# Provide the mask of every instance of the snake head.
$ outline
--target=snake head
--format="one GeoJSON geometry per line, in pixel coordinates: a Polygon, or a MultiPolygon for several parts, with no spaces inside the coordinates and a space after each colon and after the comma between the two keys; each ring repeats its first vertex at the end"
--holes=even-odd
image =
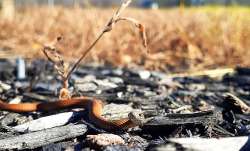
{"type": "Polygon", "coordinates": [[[139,126],[143,125],[145,123],[145,119],[144,115],[142,111],[133,111],[128,114],[128,118],[135,124],[133,125],[139,126]]]}

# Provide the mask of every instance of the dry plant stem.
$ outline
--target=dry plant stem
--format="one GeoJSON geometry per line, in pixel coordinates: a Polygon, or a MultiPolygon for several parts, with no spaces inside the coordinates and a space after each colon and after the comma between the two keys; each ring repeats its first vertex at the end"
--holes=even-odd
{"type": "MultiPolygon", "coordinates": [[[[52,46],[45,46],[43,50],[43,51],[45,55],[48,59],[50,61],[54,64],[54,66],[58,73],[62,78],[63,84],[63,89],[67,89],[68,85],[68,80],[73,71],[78,67],[80,63],[87,55],[101,38],[102,38],[105,33],[111,31],[116,23],[123,20],[126,21],[133,23],[139,30],[140,35],[143,41],[143,45],[146,49],[147,47],[147,43],[145,31],[145,27],[136,20],[132,18],[124,17],[120,17],[120,15],[125,8],[131,3],[131,0],[127,0],[123,2],[121,6],[110,19],[103,29],[94,41],[88,48],[81,56],[72,67],[70,70],[68,68],[59,52],[56,48],[55,46],[60,40],[61,42],[62,37],[58,37],[57,40],[52,43],[52,46]]],[[[64,93],[59,93],[62,94],[66,94],[64,93]]]]}
{"type": "Polygon", "coordinates": [[[85,52],[84,50],[84,53],[82,55],[73,66],[67,75],[66,78],[68,80],[73,71],[78,67],[80,63],[85,57],[88,53],[88,51],[89,53],[91,49],[92,51],[92,49],[101,38],[104,34],[106,32],[101,32],[101,33],[97,38],[85,52]]]}
{"type": "Polygon", "coordinates": [[[140,35],[143,42],[142,45],[143,43],[143,45],[147,50],[148,53],[147,44],[147,39],[145,29],[145,27],[136,20],[132,18],[125,17],[121,17],[119,18],[118,18],[116,22],[123,20],[128,21],[134,24],[139,30],[140,35]]]}
{"type": "Polygon", "coordinates": [[[130,4],[132,0],[128,0],[124,2],[123,2],[121,6],[112,17],[97,38],[90,46],[82,55],[74,65],[68,73],[68,75],[66,77],[68,80],[70,76],[74,70],[78,67],[80,63],[84,58],[92,49],[101,38],[104,34],[105,33],[111,31],[115,23],[115,22],[120,15],[123,10],[130,4]]]}
{"type": "Polygon", "coordinates": [[[74,70],[78,67],[80,63],[85,57],[92,49],[101,38],[104,34],[104,33],[108,32],[112,30],[115,24],[116,23],[121,20],[124,20],[129,21],[135,24],[140,30],[140,32],[143,38],[143,44],[146,48],[147,45],[145,33],[145,28],[134,19],[130,18],[120,18],[120,15],[125,8],[130,4],[132,0],[128,0],[124,2],[123,2],[121,6],[111,18],[107,24],[97,38],[90,46],[82,55],[78,60],[73,66],[69,72],[68,73],[66,77],[66,79],[69,79],[70,76],[74,70]]]}
{"type": "Polygon", "coordinates": [[[57,37],[57,39],[50,45],[52,46],[44,46],[43,52],[49,61],[53,63],[54,65],[54,67],[57,71],[60,76],[61,76],[62,80],[63,88],[66,89],[68,88],[68,80],[67,76],[68,72],[68,67],[65,63],[62,56],[61,56],[59,52],[56,48],[56,44],[62,40],[62,37],[57,37]]]}

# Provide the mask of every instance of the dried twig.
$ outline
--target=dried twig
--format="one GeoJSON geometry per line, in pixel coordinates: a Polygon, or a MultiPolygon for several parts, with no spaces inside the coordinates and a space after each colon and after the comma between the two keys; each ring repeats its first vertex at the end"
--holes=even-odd
{"type": "Polygon", "coordinates": [[[116,22],[123,20],[128,21],[134,24],[139,30],[140,35],[143,43],[142,43],[145,48],[147,48],[147,40],[146,36],[145,27],[143,25],[133,18],[123,17],[119,17],[121,18],[118,18],[116,22]]]}
{"type": "Polygon", "coordinates": [[[62,39],[62,37],[57,37],[57,39],[53,42],[52,43],[52,44],[45,46],[44,47],[43,52],[48,59],[49,61],[53,63],[55,68],[60,76],[62,77],[63,81],[63,88],[67,88],[68,86],[68,81],[67,83],[68,78],[67,77],[69,69],[68,71],[68,65],[64,62],[63,58],[60,54],[59,50],[56,49],[56,47],[57,43],[61,41],[62,39]]]}
{"type": "Polygon", "coordinates": [[[84,51],[82,55],[78,60],[73,66],[69,72],[68,71],[67,80],[72,73],[78,66],[80,63],[84,58],[92,49],[105,33],[111,31],[116,23],[121,20],[124,20],[129,21],[135,24],[139,29],[139,31],[143,40],[143,43],[144,47],[147,47],[147,43],[145,31],[145,27],[136,20],[132,18],[130,18],[120,17],[120,15],[125,8],[130,4],[132,0],[127,0],[123,2],[121,6],[111,18],[106,25],[97,38],[90,46],[86,51],[84,51]]]}
{"type": "Polygon", "coordinates": [[[131,2],[133,0],[127,0],[123,2],[121,6],[115,13],[104,27],[102,31],[100,33],[95,40],[81,56],[72,67],[70,70],[63,60],[59,52],[56,48],[55,45],[63,38],[59,37],[55,42],[53,42],[52,46],[45,46],[43,50],[44,53],[50,62],[51,61],[54,65],[55,69],[57,70],[59,75],[62,77],[63,83],[63,88],[60,93],[60,97],[69,97],[67,89],[68,84],[68,80],[73,71],[78,67],[80,63],[92,49],[105,33],[111,31],[117,22],[124,20],[133,23],[139,30],[139,32],[143,42],[143,46],[147,49],[147,42],[145,30],[145,27],[136,20],[132,18],[124,17],[120,17],[121,14],[124,10],[131,2]],[[66,93],[63,92],[66,91],[66,93]]]}

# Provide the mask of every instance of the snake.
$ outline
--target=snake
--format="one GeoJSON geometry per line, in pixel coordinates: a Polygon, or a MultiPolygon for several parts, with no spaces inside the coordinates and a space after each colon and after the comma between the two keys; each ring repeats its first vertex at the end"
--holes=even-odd
{"type": "Polygon", "coordinates": [[[46,112],[58,110],[68,108],[84,108],[88,110],[88,117],[91,123],[92,123],[98,127],[109,131],[117,130],[121,129],[124,130],[141,125],[143,118],[143,114],[134,112],[129,113],[128,118],[125,118],[111,121],[106,119],[102,116],[103,104],[101,100],[80,96],[82,97],[76,97],[60,99],[60,97],[58,101],[41,103],[39,102],[25,103],[13,104],[5,103],[4,101],[0,100],[0,110],[2,110],[19,113],[24,113],[37,111],[40,112],[46,112]]]}

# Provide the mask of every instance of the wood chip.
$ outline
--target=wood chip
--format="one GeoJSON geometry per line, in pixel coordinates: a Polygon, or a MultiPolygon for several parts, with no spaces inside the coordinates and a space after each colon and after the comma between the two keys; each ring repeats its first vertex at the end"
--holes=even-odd
{"type": "Polygon", "coordinates": [[[108,134],[102,133],[104,134],[92,135],[87,135],[87,141],[93,145],[101,146],[116,145],[121,144],[125,144],[125,142],[120,136],[112,134],[108,134]]]}
{"type": "Polygon", "coordinates": [[[230,93],[227,93],[225,99],[226,102],[223,102],[227,104],[228,109],[235,110],[233,111],[240,112],[245,114],[249,114],[250,112],[250,108],[245,102],[234,95],[230,93]]]}

